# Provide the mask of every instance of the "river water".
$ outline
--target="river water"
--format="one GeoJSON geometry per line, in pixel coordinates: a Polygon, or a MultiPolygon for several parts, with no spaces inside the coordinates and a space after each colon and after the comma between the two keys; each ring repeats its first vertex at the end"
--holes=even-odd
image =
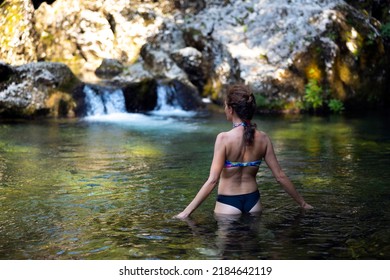
{"type": "Polygon", "coordinates": [[[302,212],[292,199],[285,194],[274,180],[267,166],[263,163],[258,174],[258,179],[264,210],[261,215],[222,219],[213,216],[215,191],[187,222],[171,218],[187,205],[208,176],[216,134],[231,127],[222,114],[215,112],[205,116],[187,114],[172,116],[161,115],[123,114],[68,120],[0,121],[0,259],[238,259],[390,259],[389,223],[390,212],[390,131],[387,119],[382,117],[367,117],[361,118],[334,116],[327,118],[304,116],[258,116],[255,121],[259,128],[270,135],[282,167],[308,202],[316,208],[312,211],[302,212]]]}

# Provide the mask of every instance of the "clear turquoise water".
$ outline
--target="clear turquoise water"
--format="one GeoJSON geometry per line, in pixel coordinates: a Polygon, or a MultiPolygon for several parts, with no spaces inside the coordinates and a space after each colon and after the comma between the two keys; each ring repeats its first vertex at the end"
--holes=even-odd
{"type": "Polygon", "coordinates": [[[264,211],[259,217],[244,216],[238,219],[217,219],[212,213],[215,197],[215,193],[196,211],[188,222],[172,219],[192,198],[207,178],[216,134],[231,128],[222,115],[215,113],[206,117],[179,117],[132,115],[123,115],[108,119],[33,121],[0,121],[0,259],[390,259],[389,220],[390,198],[389,173],[390,137],[388,119],[383,117],[350,118],[339,116],[328,118],[294,116],[290,117],[259,117],[256,121],[259,127],[271,136],[281,165],[307,201],[315,207],[314,211],[302,212],[277,184],[265,164],[261,168],[258,177],[264,211]]]}

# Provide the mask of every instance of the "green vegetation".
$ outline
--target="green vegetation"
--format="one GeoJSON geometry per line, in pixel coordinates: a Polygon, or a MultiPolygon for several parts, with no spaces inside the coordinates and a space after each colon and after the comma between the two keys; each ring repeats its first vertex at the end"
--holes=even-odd
{"type": "Polygon", "coordinates": [[[331,99],[330,101],[329,99],[328,105],[329,109],[334,113],[340,113],[344,110],[344,106],[343,102],[337,99],[331,99]]]}
{"type": "Polygon", "coordinates": [[[344,105],[342,101],[338,99],[332,98],[328,100],[327,99],[330,94],[325,90],[321,87],[316,79],[309,79],[309,81],[306,85],[305,90],[305,94],[303,98],[303,103],[301,106],[302,109],[306,109],[308,110],[312,109],[315,111],[323,106],[325,102],[332,113],[341,113],[344,109],[344,105]]]}
{"type": "Polygon", "coordinates": [[[305,90],[304,100],[307,107],[312,108],[315,110],[320,107],[321,107],[323,103],[322,92],[323,92],[322,88],[318,83],[316,79],[310,79],[308,84],[306,85],[305,90]]]}
{"type": "Polygon", "coordinates": [[[256,105],[258,109],[265,108],[265,107],[269,107],[269,103],[270,103],[267,98],[263,95],[259,93],[254,93],[255,98],[256,102],[256,105]]]}
{"type": "Polygon", "coordinates": [[[283,100],[277,99],[271,100],[261,93],[254,93],[255,98],[256,102],[256,106],[258,110],[275,110],[277,111],[285,109],[286,105],[286,104],[283,100]]]}
{"type": "Polygon", "coordinates": [[[382,26],[380,30],[382,37],[390,38],[390,22],[387,23],[383,25],[382,26]]]}
{"type": "Polygon", "coordinates": [[[327,37],[333,41],[336,41],[338,37],[337,33],[334,31],[328,31],[325,35],[325,37],[327,37]]]}
{"type": "Polygon", "coordinates": [[[254,13],[255,9],[252,7],[245,7],[248,12],[250,13],[254,13]]]}
{"type": "Polygon", "coordinates": [[[263,53],[260,53],[259,58],[260,60],[266,63],[269,63],[269,60],[267,54],[263,53]]]}
{"type": "Polygon", "coordinates": [[[323,88],[319,83],[317,79],[311,77],[305,87],[305,94],[301,100],[297,100],[293,102],[284,101],[280,99],[272,99],[261,93],[254,93],[258,110],[264,110],[289,111],[298,109],[303,110],[309,112],[320,113],[318,112],[324,113],[328,112],[338,114],[342,113],[344,110],[344,104],[341,100],[332,97],[329,90],[323,88]]]}

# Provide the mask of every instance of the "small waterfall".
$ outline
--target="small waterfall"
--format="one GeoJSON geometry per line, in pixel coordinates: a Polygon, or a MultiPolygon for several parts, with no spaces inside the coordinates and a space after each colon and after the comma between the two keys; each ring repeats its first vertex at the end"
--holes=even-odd
{"type": "Polygon", "coordinates": [[[85,100],[87,109],[86,116],[92,116],[107,115],[117,113],[126,113],[125,103],[125,99],[123,93],[121,89],[116,89],[102,88],[96,89],[89,86],[84,86],[85,100]]]}
{"type": "MultiPolygon", "coordinates": [[[[83,90],[85,94],[86,117],[90,118],[101,117],[107,118],[114,117],[118,117],[118,114],[128,114],[125,103],[125,98],[122,89],[113,89],[97,86],[90,86],[86,85],[83,90]]],[[[170,116],[189,117],[194,116],[196,112],[184,110],[180,105],[177,99],[177,94],[174,87],[172,85],[162,84],[157,85],[157,100],[156,105],[153,111],[149,112],[149,114],[157,116],[170,117],[170,116]]]]}
{"type": "Polygon", "coordinates": [[[179,103],[177,99],[176,92],[175,88],[171,85],[164,84],[160,83],[157,88],[157,105],[152,113],[153,115],[168,116],[192,116],[196,113],[192,111],[187,111],[183,109],[183,108],[179,103]]]}
{"type": "Polygon", "coordinates": [[[178,109],[182,109],[174,98],[175,89],[169,85],[159,84],[157,88],[157,104],[155,108],[155,112],[156,111],[164,112],[171,111],[178,109]]]}

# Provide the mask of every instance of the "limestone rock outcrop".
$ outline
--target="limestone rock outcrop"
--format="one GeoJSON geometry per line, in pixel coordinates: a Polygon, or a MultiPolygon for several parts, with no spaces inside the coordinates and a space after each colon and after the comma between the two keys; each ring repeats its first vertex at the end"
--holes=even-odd
{"type": "MultiPolygon", "coordinates": [[[[318,93],[324,105],[331,99],[337,99],[349,106],[370,105],[374,106],[390,100],[386,94],[389,71],[389,48],[381,31],[381,24],[374,18],[340,0],[307,1],[303,0],[228,1],[224,0],[201,1],[103,0],[92,1],[68,0],[47,1],[35,6],[28,0],[5,0],[0,6],[0,11],[4,16],[0,18],[0,60],[3,73],[0,97],[12,99],[14,95],[20,95],[21,88],[32,88],[25,95],[34,95],[20,100],[19,104],[31,108],[45,108],[40,100],[44,99],[40,93],[32,90],[38,86],[51,88],[53,79],[46,76],[34,81],[34,87],[19,84],[9,87],[4,82],[8,77],[23,73],[16,67],[32,62],[42,61],[66,64],[78,78],[85,82],[95,82],[102,78],[102,82],[119,87],[151,80],[175,80],[194,89],[199,96],[210,97],[214,102],[222,103],[226,85],[237,82],[244,82],[251,85],[258,98],[259,107],[280,110],[299,110],[305,107],[309,86],[315,84],[320,89],[318,93]],[[17,94],[11,91],[20,89],[17,94]],[[35,105],[27,106],[28,101],[35,105]]],[[[1,99],[2,106],[13,103],[1,99]]]]}

